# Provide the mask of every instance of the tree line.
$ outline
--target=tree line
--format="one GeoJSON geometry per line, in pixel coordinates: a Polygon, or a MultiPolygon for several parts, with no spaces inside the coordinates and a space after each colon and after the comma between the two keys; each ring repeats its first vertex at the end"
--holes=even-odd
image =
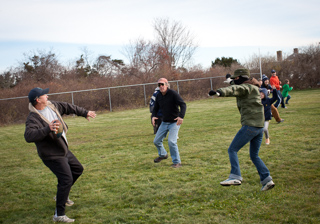
{"type": "MultiPolygon", "coordinates": [[[[39,50],[30,54],[25,54],[25,59],[20,65],[0,73],[0,98],[6,98],[26,96],[31,89],[37,86],[44,88],[50,87],[50,93],[129,85],[155,82],[161,77],[165,77],[170,81],[174,80],[224,76],[228,73],[232,74],[235,69],[246,67],[254,74],[260,73],[260,60],[263,73],[270,77],[270,69],[275,69],[282,83],[285,79],[290,79],[290,83],[295,89],[314,88],[319,87],[320,59],[320,45],[311,45],[299,49],[300,53],[287,56],[280,62],[273,56],[263,56],[253,55],[247,62],[240,64],[236,59],[224,57],[218,58],[211,62],[211,67],[205,69],[201,66],[192,64],[192,60],[197,47],[194,36],[181,22],[173,21],[167,18],[155,18],[153,25],[156,40],[146,40],[142,38],[132,41],[122,50],[129,62],[125,64],[123,60],[113,58],[109,55],[100,55],[91,62],[88,50],[84,48],[82,54],[69,66],[62,65],[59,61],[55,52],[39,50]]],[[[25,103],[13,103],[10,107],[7,101],[0,101],[0,124],[22,120],[22,116],[18,116],[17,111],[24,110],[25,103]]],[[[118,108],[131,108],[141,104],[139,99],[133,96],[141,97],[140,91],[133,89],[129,91],[119,90],[113,96],[113,102],[118,102],[118,108]],[[130,96],[130,100],[123,99],[124,96],[130,96]]],[[[77,103],[89,109],[102,110],[108,110],[107,93],[103,97],[95,96],[80,96],[77,103]],[[93,99],[97,104],[88,103],[93,99]]],[[[195,86],[189,86],[185,97],[189,100],[198,99],[205,96],[200,91],[206,90],[211,87],[200,82],[195,86]]],[[[220,87],[221,83],[214,83],[214,87],[220,87]]],[[[154,88],[147,91],[152,94],[154,88]]],[[[71,99],[59,99],[70,101],[71,99]]],[[[258,74],[254,77],[259,78],[258,74]]]]}

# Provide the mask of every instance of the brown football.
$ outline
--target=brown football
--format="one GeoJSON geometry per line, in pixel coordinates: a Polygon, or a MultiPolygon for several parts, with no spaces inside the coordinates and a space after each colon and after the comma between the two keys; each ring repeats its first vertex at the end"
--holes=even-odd
{"type": "Polygon", "coordinates": [[[55,120],[54,123],[58,123],[59,127],[57,131],[55,132],[54,132],[57,138],[61,137],[61,136],[63,132],[63,126],[59,120],[55,120]]]}

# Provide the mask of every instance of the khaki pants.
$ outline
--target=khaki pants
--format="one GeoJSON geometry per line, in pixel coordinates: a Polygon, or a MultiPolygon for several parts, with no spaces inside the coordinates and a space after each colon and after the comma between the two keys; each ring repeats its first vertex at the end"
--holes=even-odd
{"type": "Polygon", "coordinates": [[[279,121],[280,123],[281,119],[279,113],[276,107],[272,104],[271,107],[271,111],[272,115],[278,123],[279,121]]]}

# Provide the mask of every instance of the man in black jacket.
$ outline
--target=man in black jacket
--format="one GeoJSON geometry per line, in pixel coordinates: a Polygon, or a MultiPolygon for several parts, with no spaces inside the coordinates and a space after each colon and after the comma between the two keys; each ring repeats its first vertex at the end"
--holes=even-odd
{"type": "Polygon", "coordinates": [[[153,112],[152,115],[152,123],[154,126],[157,119],[156,115],[159,109],[161,109],[163,116],[163,120],[155,136],[154,143],[158,150],[158,156],[153,162],[158,163],[164,159],[168,159],[168,155],[163,145],[163,140],[169,131],[168,143],[173,164],[172,165],[173,168],[177,168],[181,167],[181,162],[178,148],[177,143],[177,139],[179,130],[184,118],[186,110],[186,105],[178,93],[173,90],[169,88],[168,80],[164,78],[158,79],[158,85],[160,89],[161,94],[157,94],[153,112]]]}
{"type": "Polygon", "coordinates": [[[46,95],[49,91],[49,89],[34,88],[30,91],[28,96],[29,100],[29,108],[30,112],[27,118],[24,137],[27,142],[34,142],[37,148],[38,154],[44,163],[56,176],[58,180],[57,193],[55,198],[56,202],[56,209],[53,217],[53,221],[58,222],[74,222],[74,219],[68,218],[65,214],[65,205],[72,206],[74,203],[69,198],[69,193],[72,186],[82,173],[84,168],[81,164],[68,148],[68,142],[66,136],[68,128],[66,124],[62,119],[62,115],[74,114],[85,117],[90,121],[88,117],[95,118],[96,115],[94,111],[88,111],[83,108],[64,102],[60,102],[48,101],[48,96],[46,95]],[[62,132],[57,136],[58,128],[62,132]]]}

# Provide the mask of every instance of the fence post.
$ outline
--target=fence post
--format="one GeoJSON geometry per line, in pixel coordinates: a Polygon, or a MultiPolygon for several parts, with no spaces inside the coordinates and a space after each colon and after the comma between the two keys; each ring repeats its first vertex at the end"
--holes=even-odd
{"type": "Polygon", "coordinates": [[[177,80],[177,91],[179,95],[179,82],[177,80]]]}
{"type": "Polygon", "coordinates": [[[213,89],[212,82],[212,78],[210,78],[211,91],[213,89]]]}
{"type": "Polygon", "coordinates": [[[145,106],[147,106],[146,94],[145,85],[143,85],[144,89],[144,96],[145,102],[145,106]]]}
{"type": "Polygon", "coordinates": [[[73,106],[74,105],[74,101],[73,92],[71,92],[72,102],[73,106]]]}
{"type": "MultiPolygon", "coordinates": [[[[72,101],[72,105],[74,105],[74,99],[73,92],[71,92],[72,101]]],[[[73,114],[73,117],[75,117],[75,114],[73,114]]]]}
{"type": "Polygon", "coordinates": [[[110,108],[110,112],[112,112],[112,106],[111,99],[111,95],[110,88],[108,89],[109,97],[109,102],[110,108]]]}

